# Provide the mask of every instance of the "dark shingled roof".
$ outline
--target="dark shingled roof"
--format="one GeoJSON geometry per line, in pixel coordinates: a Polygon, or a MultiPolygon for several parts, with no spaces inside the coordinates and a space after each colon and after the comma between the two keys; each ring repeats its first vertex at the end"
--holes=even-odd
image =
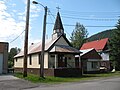
{"type": "Polygon", "coordinates": [[[80,51],[70,46],[64,45],[55,45],[53,48],[53,50],[52,48],[50,52],[53,52],[58,53],[56,52],[61,53],[69,53],[76,54],[80,54],[80,51]]]}
{"type": "Polygon", "coordinates": [[[53,31],[54,30],[60,29],[64,30],[62,22],[60,16],[59,12],[58,11],[55,23],[53,31]]]}

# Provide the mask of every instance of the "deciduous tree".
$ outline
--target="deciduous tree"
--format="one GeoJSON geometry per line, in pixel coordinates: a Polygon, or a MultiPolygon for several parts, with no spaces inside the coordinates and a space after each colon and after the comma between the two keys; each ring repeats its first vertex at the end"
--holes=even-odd
{"type": "Polygon", "coordinates": [[[8,68],[12,68],[13,64],[13,62],[14,56],[20,52],[20,49],[16,47],[15,48],[11,48],[9,53],[8,54],[8,68]]]}

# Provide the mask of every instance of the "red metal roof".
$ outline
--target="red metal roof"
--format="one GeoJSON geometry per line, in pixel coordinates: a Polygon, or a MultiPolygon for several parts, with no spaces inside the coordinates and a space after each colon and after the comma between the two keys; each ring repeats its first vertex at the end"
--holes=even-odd
{"type": "Polygon", "coordinates": [[[104,39],[98,40],[90,42],[84,43],[80,49],[81,50],[93,48],[97,50],[98,51],[99,50],[103,50],[108,41],[108,38],[106,38],[104,39]]]}

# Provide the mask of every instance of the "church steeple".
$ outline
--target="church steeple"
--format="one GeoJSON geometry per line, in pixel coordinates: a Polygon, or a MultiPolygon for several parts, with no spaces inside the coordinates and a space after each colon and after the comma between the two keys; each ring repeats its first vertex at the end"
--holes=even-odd
{"type": "Polygon", "coordinates": [[[54,39],[58,37],[63,34],[64,34],[64,30],[63,26],[59,12],[58,11],[56,19],[53,30],[52,38],[54,39]]]}
{"type": "Polygon", "coordinates": [[[58,11],[55,23],[53,31],[54,30],[58,30],[56,29],[63,30],[64,30],[63,27],[61,19],[59,12],[58,11]]]}

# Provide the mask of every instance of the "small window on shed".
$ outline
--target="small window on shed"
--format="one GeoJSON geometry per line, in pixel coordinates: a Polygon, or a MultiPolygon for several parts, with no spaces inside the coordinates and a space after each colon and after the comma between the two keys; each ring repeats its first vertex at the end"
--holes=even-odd
{"type": "Polygon", "coordinates": [[[98,66],[98,62],[92,62],[92,68],[97,68],[98,66]]]}

